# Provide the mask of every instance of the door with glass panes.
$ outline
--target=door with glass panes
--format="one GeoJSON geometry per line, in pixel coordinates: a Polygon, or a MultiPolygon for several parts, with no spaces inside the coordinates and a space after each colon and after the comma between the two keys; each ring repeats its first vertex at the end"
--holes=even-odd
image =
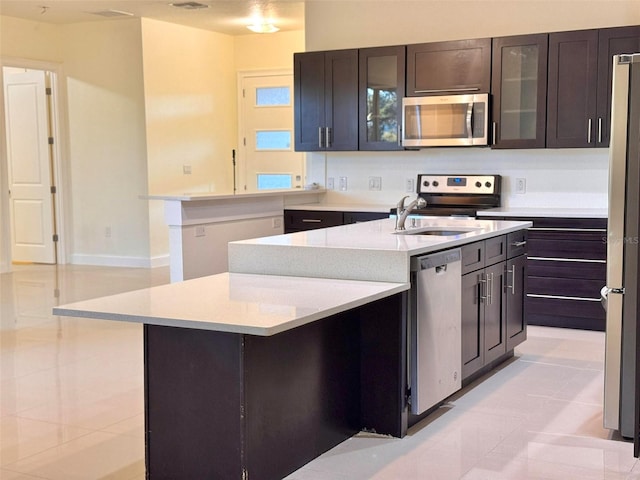
{"type": "Polygon", "coordinates": [[[237,190],[249,192],[278,189],[304,188],[304,153],[294,152],[293,137],[293,73],[276,73],[271,75],[262,73],[259,75],[244,75],[241,80],[242,88],[240,131],[240,153],[237,184],[237,190]]]}

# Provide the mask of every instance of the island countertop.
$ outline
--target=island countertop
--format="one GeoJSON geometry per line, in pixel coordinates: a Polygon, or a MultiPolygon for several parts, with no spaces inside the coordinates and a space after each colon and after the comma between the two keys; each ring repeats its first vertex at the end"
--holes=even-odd
{"type": "Polygon", "coordinates": [[[464,233],[449,236],[401,234],[395,232],[395,219],[385,219],[321,229],[233,242],[229,242],[229,271],[241,273],[264,273],[268,274],[405,283],[409,281],[409,263],[411,257],[451,248],[528,228],[533,224],[527,221],[480,220],[450,217],[417,217],[407,219],[407,233],[431,228],[457,230],[464,230],[464,233]]]}
{"type": "Polygon", "coordinates": [[[59,306],[52,309],[55,315],[119,321],[264,336],[269,336],[346,311],[409,289],[410,284],[338,280],[260,275],[223,273],[215,275],[59,306]]]}

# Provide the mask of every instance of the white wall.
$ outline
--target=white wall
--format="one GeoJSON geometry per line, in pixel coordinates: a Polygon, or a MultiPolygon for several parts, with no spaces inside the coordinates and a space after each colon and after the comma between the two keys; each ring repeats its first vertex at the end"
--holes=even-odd
{"type": "MultiPolygon", "coordinates": [[[[305,7],[305,42],[308,51],[417,43],[437,41],[640,24],[640,11],[637,0],[586,0],[452,1],[370,0],[365,3],[356,1],[310,2],[305,7]]],[[[503,204],[514,206],[607,207],[608,149],[493,150],[486,148],[452,148],[448,149],[426,149],[416,152],[376,153],[357,152],[349,153],[307,154],[309,180],[325,184],[327,177],[339,178],[346,175],[348,179],[348,192],[331,191],[326,197],[327,203],[364,203],[395,204],[405,192],[405,178],[414,178],[419,173],[487,173],[503,175],[503,204]],[[372,192],[368,190],[368,176],[382,176],[382,192],[372,192]],[[513,193],[514,178],[527,178],[527,192],[523,195],[513,193]]]]}

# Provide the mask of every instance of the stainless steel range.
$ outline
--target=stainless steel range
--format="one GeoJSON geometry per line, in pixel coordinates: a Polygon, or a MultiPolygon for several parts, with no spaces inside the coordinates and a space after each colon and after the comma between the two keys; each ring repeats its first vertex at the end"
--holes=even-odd
{"type": "Polygon", "coordinates": [[[417,194],[427,202],[426,207],[412,210],[410,215],[435,216],[456,216],[475,217],[478,210],[500,207],[501,175],[454,175],[432,174],[419,174],[417,178],[417,194]]]}

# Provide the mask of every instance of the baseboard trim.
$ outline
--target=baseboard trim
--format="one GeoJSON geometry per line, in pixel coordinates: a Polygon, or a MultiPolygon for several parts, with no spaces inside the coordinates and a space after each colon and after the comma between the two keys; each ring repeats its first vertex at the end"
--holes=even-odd
{"type": "Polygon", "coordinates": [[[153,268],[167,266],[169,265],[169,254],[153,257],[133,257],[119,256],[99,255],[77,254],[72,254],[70,263],[80,265],[108,266],[117,267],[144,268],[153,268]]]}

